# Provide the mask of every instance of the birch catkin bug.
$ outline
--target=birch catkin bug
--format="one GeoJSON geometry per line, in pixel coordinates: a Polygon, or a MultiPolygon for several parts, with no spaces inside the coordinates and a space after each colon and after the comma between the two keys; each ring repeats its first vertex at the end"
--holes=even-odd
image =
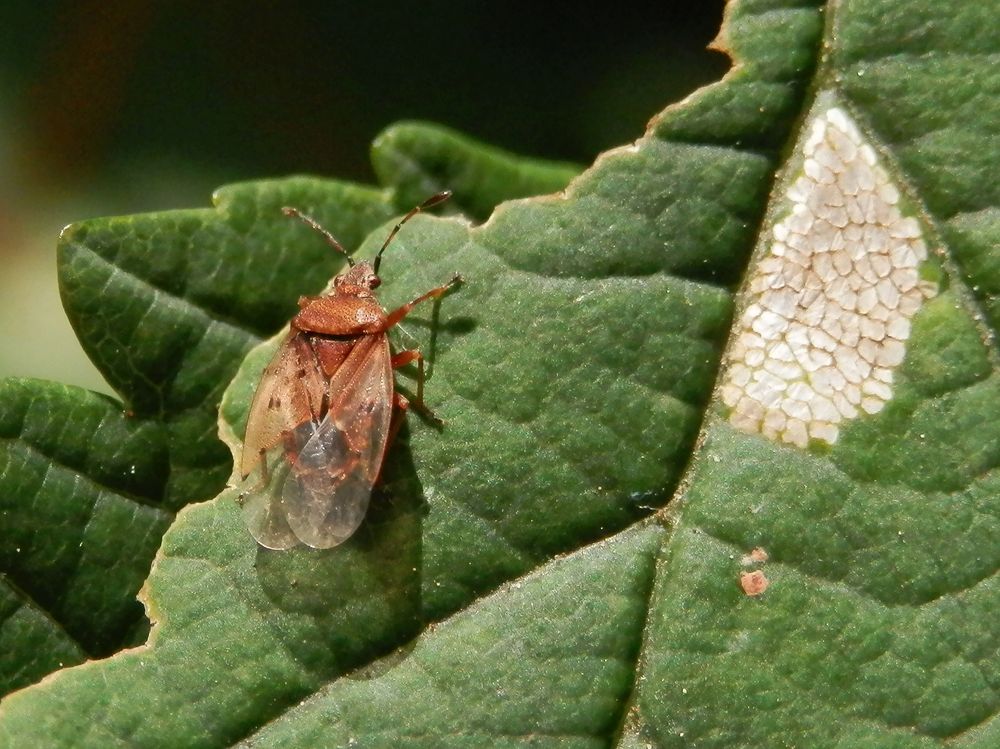
{"type": "Polygon", "coordinates": [[[302,543],[315,548],[332,548],[351,536],[363,520],[387,450],[410,403],[395,390],[392,369],[414,362],[419,366],[414,406],[439,423],[423,403],[424,359],[417,348],[392,354],[387,333],[420,302],[439,298],[462,279],[458,276],[388,313],[381,307],[373,292],[381,283],[378,273],[384,251],[408,219],[451,196],[443,191],[411,210],[391,231],[372,262],[355,262],[329,231],[293,207],[282,210],[317,231],[333,249],[345,256],[349,267],[335,278],[330,294],[301,298],[288,335],[263,372],[250,409],[240,465],[242,478],[259,473],[255,488],[245,493],[244,509],[251,534],[265,548],[286,549],[302,543]]]}

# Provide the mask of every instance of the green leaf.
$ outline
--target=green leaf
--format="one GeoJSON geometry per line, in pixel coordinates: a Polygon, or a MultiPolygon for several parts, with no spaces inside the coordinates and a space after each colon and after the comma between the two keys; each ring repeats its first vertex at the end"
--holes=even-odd
{"type": "Polygon", "coordinates": [[[5,645],[0,663],[0,683],[5,693],[34,681],[55,668],[115,652],[143,620],[141,607],[134,598],[173,514],[163,507],[166,454],[162,428],[154,422],[127,418],[110,399],[78,389],[37,381],[12,379],[0,382],[0,517],[2,521],[0,609],[0,639],[5,645]]]}
{"type": "Polygon", "coordinates": [[[304,177],[239,184],[217,190],[214,209],[197,209],[84,221],[66,228],[59,242],[59,270],[64,305],[85,350],[135,415],[167,424],[170,471],[166,502],[173,509],[217,494],[230,470],[227,455],[215,436],[216,409],[222,392],[247,350],[288,321],[299,295],[319,293],[341,261],[321,242],[301,243],[301,228],[281,215],[281,206],[292,205],[317,218],[348,248],[356,248],[364,236],[399,210],[406,210],[432,193],[410,199],[418,180],[433,175],[454,177],[455,204],[486,212],[499,200],[563,187],[574,172],[568,167],[514,158],[443,129],[406,125],[387,131],[377,152],[381,164],[405,160],[408,170],[384,166],[386,189],[380,190],[328,180],[304,177]]]}
{"type": "Polygon", "coordinates": [[[0,637],[10,643],[0,664],[0,694],[30,684],[56,668],[109,654],[145,639],[146,619],[135,597],[177,508],[218,492],[229,472],[228,454],[215,435],[216,409],[222,390],[247,350],[284,321],[294,304],[293,291],[278,277],[252,284],[261,267],[281,261],[302,269],[299,288],[320,289],[337,261],[321,249],[292,250],[282,261],[284,223],[273,219],[289,201],[326,215],[352,244],[393,212],[385,193],[326,181],[299,178],[226,187],[216,193],[217,208],[88,221],[67,228],[60,241],[60,275],[65,306],[85,346],[130,407],[82,390],[29,380],[0,381],[0,573],[3,577],[0,637]],[[318,267],[326,269],[310,280],[304,274],[318,267]]]}
{"type": "Polygon", "coordinates": [[[995,178],[997,161],[996,134],[1000,121],[1000,75],[995,71],[998,37],[992,19],[998,7],[993,2],[964,4],[945,13],[930,4],[859,4],[844,14],[838,42],[832,51],[831,64],[838,71],[844,94],[870,117],[873,126],[914,185],[942,233],[967,285],[981,305],[993,329],[1000,325],[1000,186],[995,178]]]}
{"type": "Polygon", "coordinates": [[[630,690],[652,578],[654,556],[664,532],[655,526],[647,526],[549,563],[527,577],[488,596],[416,640],[411,649],[336,681],[285,713],[242,742],[244,746],[279,746],[351,745],[377,733],[379,742],[388,746],[410,745],[515,747],[523,744],[592,747],[605,745],[599,737],[613,733],[616,710],[630,690]],[[408,716],[395,725],[384,722],[387,712],[408,716]]]}
{"type": "Polygon", "coordinates": [[[486,220],[496,205],[506,200],[562,190],[583,168],[579,166],[524,158],[475,141],[453,130],[429,123],[403,122],[389,127],[375,139],[371,151],[372,163],[380,182],[396,188],[395,204],[401,208],[419,204],[429,196],[447,189],[456,194],[451,206],[477,220],[486,220]]]}
{"type": "MultiPolygon", "coordinates": [[[[743,0],[730,6],[722,41],[737,58],[732,74],[662,114],[637,144],[604,155],[560,196],[502,204],[482,226],[423,215],[408,224],[386,258],[381,300],[390,308],[461,271],[468,281],[438,306],[417,311],[399,334],[434,355],[426,399],[448,422],[441,432],[412,417],[392,452],[369,518],[351,541],[330,551],[271,552],[254,546],[242,523],[234,489],[182,511],[166,536],[143,594],[154,626],[149,645],[66,671],[7,698],[0,708],[0,735],[27,745],[230,746],[514,746],[993,746],[998,736],[1000,668],[997,646],[1000,390],[992,313],[997,237],[993,185],[981,183],[983,164],[995,165],[996,108],[975,105],[996,81],[993,6],[849,1],[822,10],[775,0],[743,0]],[[922,295],[906,330],[903,364],[887,368],[891,393],[857,414],[796,447],[795,433],[738,428],[741,405],[729,398],[766,266],[787,262],[775,250],[793,212],[790,189],[816,168],[802,154],[834,110],[858,122],[859,157],[884,167],[880,201],[898,207],[894,227],[926,236],[932,258],[904,278],[922,295]],[[762,593],[739,583],[751,569],[770,583],[762,593]],[[735,337],[715,391],[716,372],[729,339],[735,337]]],[[[235,452],[256,378],[277,338],[250,351],[222,401],[221,432],[235,452]]],[[[379,246],[391,222],[365,240],[362,256],[379,246]]],[[[872,256],[883,251],[879,234],[863,245],[872,256]]],[[[288,270],[289,295],[305,282],[288,270]]],[[[810,225],[797,236],[819,243],[810,225]]]]}
{"type": "MultiPolygon", "coordinates": [[[[216,192],[216,209],[179,211],[81,222],[66,230],[60,242],[60,270],[66,307],[85,345],[129,406],[76,389],[40,382],[13,380],[0,382],[0,569],[0,641],[6,645],[0,664],[0,695],[31,683],[56,668],[109,654],[146,638],[146,620],[135,596],[148,571],[161,537],[179,507],[218,492],[229,471],[228,453],[215,436],[217,401],[246,351],[288,319],[298,294],[319,292],[340,261],[322,243],[299,244],[301,228],[282,216],[279,208],[290,203],[317,216],[350,247],[394,212],[391,189],[377,190],[309,177],[231,185],[216,192]]],[[[523,190],[553,186],[553,174],[571,175],[563,168],[499,158],[450,132],[443,147],[434,129],[422,128],[410,163],[420,163],[420,149],[434,143],[438,156],[467,176],[455,186],[457,202],[482,204],[486,190],[516,197],[523,190]]]]}
{"type": "Polygon", "coordinates": [[[3,677],[2,687],[7,693],[36,682],[44,675],[65,666],[83,662],[87,656],[80,646],[55,622],[33,603],[27,595],[5,577],[0,580],[0,663],[0,673],[3,677]]]}
{"type": "Polygon", "coordinates": [[[164,425],[169,461],[165,503],[171,510],[218,493],[229,471],[227,455],[215,436],[215,411],[226,383],[250,348],[283,324],[292,313],[297,295],[319,292],[340,261],[321,243],[299,246],[297,227],[279,213],[282,206],[294,205],[318,217],[350,247],[394,212],[387,195],[380,191],[310,177],[234,185],[215,193],[216,207],[84,221],[66,228],[59,242],[59,269],[64,305],[86,351],[135,416],[164,425]]]}

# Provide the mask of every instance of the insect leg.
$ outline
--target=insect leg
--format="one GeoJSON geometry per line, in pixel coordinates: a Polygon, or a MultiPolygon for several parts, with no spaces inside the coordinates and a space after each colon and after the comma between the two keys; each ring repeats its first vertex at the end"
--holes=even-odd
{"type": "Polygon", "coordinates": [[[423,392],[425,376],[425,358],[418,349],[408,349],[397,353],[392,357],[391,364],[394,369],[416,361],[418,365],[417,388],[416,398],[413,407],[430,420],[440,426],[444,422],[424,403],[423,392]]]}
{"type": "Polygon", "coordinates": [[[386,443],[388,447],[393,442],[404,419],[406,413],[410,407],[410,403],[408,399],[398,392],[393,392],[393,402],[394,408],[390,424],[389,435],[386,443]]]}
{"type": "Polygon", "coordinates": [[[266,450],[263,447],[260,451],[261,468],[262,480],[265,486],[270,482],[269,468],[268,470],[266,450]]]}
{"type": "Polygon", "coordinates": [[[414,306],[424,301],[440,298],[451,288],[462,281],[462,277],[457,273],[449,282],[433,289],[405,304],[393,311],[387,316],[386,329],[393,327],[408,315],[414,306]]]}

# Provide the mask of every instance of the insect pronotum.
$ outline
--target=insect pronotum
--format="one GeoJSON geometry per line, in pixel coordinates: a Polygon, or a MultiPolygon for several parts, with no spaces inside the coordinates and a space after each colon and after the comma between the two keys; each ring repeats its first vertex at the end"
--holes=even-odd
{"type": "Polygon", "coordinates": [[[348,267],[334,279],[332,292],[317,297],[302,297],[286,338],[265,369],[250,408],[240,467],[244,482],[255,473],[254,487],[244,493],[244,509],[251,534],[265,548],[286,549],[302,543],[315,548],[331,548],[351,537],[363,520],[387,450],[410,404],[394,387],[392,369],[416,362],[417,384],[413,406],[440,424],[423,402],[424,359],[417,348],[392,353],[387,333],[420,302],[439,298],[462,279],[457,274],[449,281],[386,313],[372,293],[381,283],[378,273],[384,251],[408,219],[450,197],[450,192],[441,192],[408,212],[389,234],[373,261],[355,262],[329,231],[293,207],[282,210],[317,231],[334,250],[346,256],[348,267]]]}

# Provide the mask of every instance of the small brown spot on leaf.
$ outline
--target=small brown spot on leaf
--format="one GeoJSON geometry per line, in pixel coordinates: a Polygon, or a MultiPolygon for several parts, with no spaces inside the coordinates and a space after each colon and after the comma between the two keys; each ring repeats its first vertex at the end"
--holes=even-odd
{"type": "Polygon", "coordinates": [[[743,556],[740,561],[742,566],[749,567],[760,565],[768,561],[769,556],[765,549],[761,547],[756,547],[752,550],[743,556]]]}
{"type": "Polygon", "coordinates": [[[766,577],[762,571],[756,570],[751,572],[743,572],[740,576],[740,584],[744,592],[748,596],[755,597],[764,593],[770,585],[770,581],[766,577]]]}

